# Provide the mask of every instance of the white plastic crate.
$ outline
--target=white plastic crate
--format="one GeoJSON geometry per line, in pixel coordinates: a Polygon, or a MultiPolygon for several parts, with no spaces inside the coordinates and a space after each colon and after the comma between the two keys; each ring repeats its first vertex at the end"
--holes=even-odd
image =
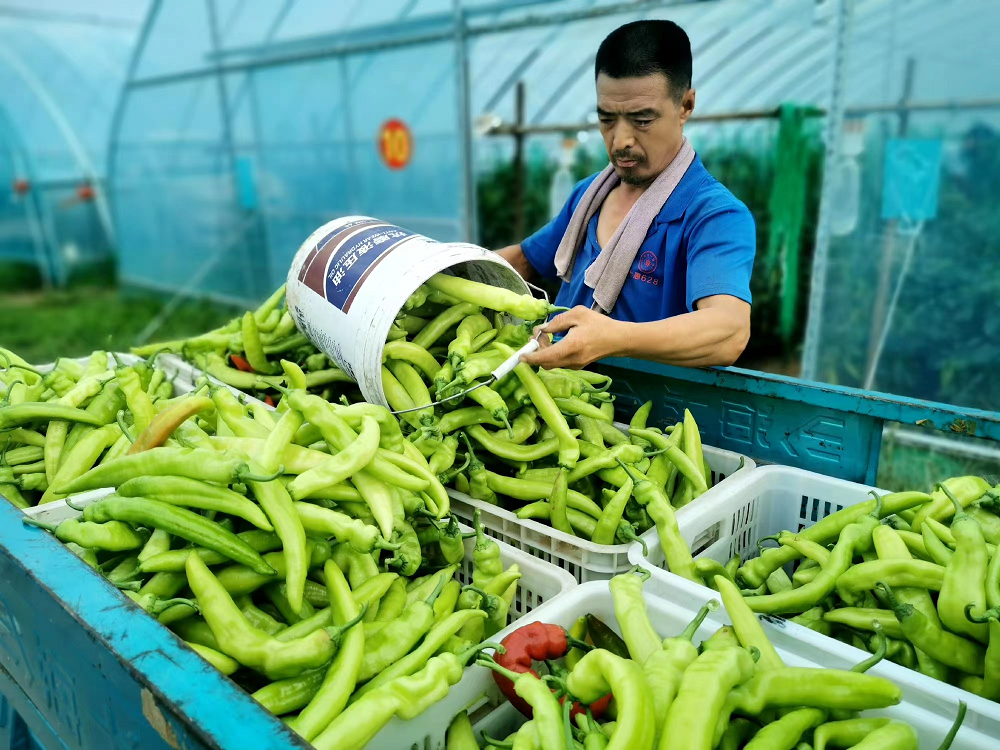
{"type": "MultiPolygon", "coordinates": [[[[487,702],[487,691],[493,684],[492,680],[470,678],[468,669],[457,690],[452,690],[448,696],[411,721],[394,719],[374,738],[370,746],[392,750],[408,750],[412,747],[427,748],[444,748],[446,730],[451,718],[461,710],[487,702]]],[[[565,571],[499,541],[501,560],[505,569],[516,563],[522,575],[510,611],[512,623],[541,607],[550,605],[554,599],[577,587],[576,579],[565,571]]],[[[79,516],[80,512],[67,506],[64,500],[26,511],[27,514],[47,522],[56,522],[79,516]]],[[[465,585],[472,582],[474,538],[465,539],[465,557],[456,577],[465,585]]],[[[78,495],[72,498],[74,504],[83,507],[111,493],[111,489],[102,489],[78,495]]],[[[463,527],[463,532],[472,531],[467,527],[463,527]]]]}
{"type": "MultiPolygon", "coordinates": [[[[882,663],[868,672],[894,680],[903,690],[903,702],[888,709],[866,712],[862,715],[883,715],[907,722],[918,732],[922,748],[936,748],[949,729],[957,711],[959,697],[952,695],[929,696],[900,681],[882,663]]],[[[646,584],[648,613],[659,634],[665,638],[677,635],[694,617],[702,605],[709,600],[719,598],[717,593],[670,575],[669,580],[659,581],[654,589],[652,578],[646,584]]],[[[514,629],[532,621],[559,624],[568,629],[581,615],[592,613],[619,632],[614,614],[613,598],[606,582],[595,581],[581,585],[549,605],[531,613],[516,625],[497,635],[498,639],[514,629]]],[[[809,645],[795,639],[774,639],[775,629],[769,629],[768,634],[786,665],[804,667],[848,667],[860,660],[849,660],[842,664],[829,664],[819,659],[809,645]]],[[[503,738],[525,720],[509,704],[504,703],[483,719],[477,716],[476,731],[486,730],[491,736],[503,738]]],[[[999,736],[993,731],[975,730],[970,703],[970,711],[953,745],[953,750],[996,750],[999,736]]],[[[717,612],[711,612],[695,636],[694,642],[698,643],[730,620],[721,606],[717,612]]],[[[494,680],[486,668],[476,667],[467,671],[466,679],[494,680]]]]}
{"type": "MultiPolygon", "coordinates": [[[[466,523],[471,523],[476,509],[481,510],[481,521],[491,535],[535,556],[566,569],[581,583],[593,580],[606,580],[631,566],[628,557],[630,544],[602,545],[561,532],[546,524],[529,519],[521,520],[512,512],[486,502],[476,500],[463,493],[449,488],[453,512],[466,523]]],[[[688,524],[687,519],[694,508],[710,502],[722,488],[748,474],[755,468],[755,463],[750,459],[730,451],[704,446],[704,453],[712,473],[713,487],[695,501],[678,511],[677,517],[682,529],[688,524]]]]}
{"type": "MultiPolygon", "coordinates": [[[[370,742],[370,747],[388,750],[408,750],[414,747],[426,750],[444,747],[447,729],[452,717],[462,710],[473,709],[488,702],[490,691],[495,683],[488,674],[484,675],[481,667],[468,668],[459,684],[452,688],[448,696],[414,719],[407,721],[394,719],[370,742]]],[[[498,541],[504,569],[516,563],[522,575],[511,610],[511,624],[508,629],[518,626],[523,618],[530,620],[535,613],[544,611],[577,587],[576,580],[566,571],[498,541]]],[[[463,584],[472,583],[472,556],[475,538],[465,539],[466,555],[458,575],[463,584]]],[[[498,634],[493,640],[498,642],[503,635],[498,634]]]]}
{"type": "MultiPolygon", "coordinates": [[[[707,540],[695,557],[709,557],[723,564],[737,553],[744,560],[758,556],[757,540],[784,530],[796,531],[810,526],[839,510],[871,499],[870,491],[885,495],[887,491],[798,469],[781,466],[766,466],[729,485],[709,504],[693,506],[682,530],[689,542],[694,538],[707,540]]],[[[903,688],[906,701],[921,709],[947,717],[960,699],[969,706],[965,725],[995,739],[989,747],[1000,748],[1000,705],[886,660],[871,670],[892,680],[903,688]]],[[[828,667],[846,668],[866,658],[865,652],[780,617],[761,617],[763,627],[776,647],[800,651],[819,664],[828,667]]],[[[667,572],[659,539],[654,534],[646,538],[649,555],[644,559],[640,545],[632,544],[629,554],[631,563],[642,565],[652,572],[645,590],[660,596],[702,598],[712,596],[713,591],[667,572]]]]}

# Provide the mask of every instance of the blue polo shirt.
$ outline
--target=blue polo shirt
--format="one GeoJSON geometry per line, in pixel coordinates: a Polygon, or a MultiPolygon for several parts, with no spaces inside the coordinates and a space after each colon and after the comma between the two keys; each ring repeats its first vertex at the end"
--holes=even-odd
{"type": "MultiPolygon", "coordinates": [[[[650,322],[692,311],[697,301],[708,296],[725,294],[751,303],[750,280],[756,246],[755,223],[747,207],[706,171],[700,159],[696,157],[652,224],[639,251],[617,302],[609,315],[615,319],[633,322],[650,322]]],[[[576,185],[567,203],[551,222],[521,243],[522,250],[534,270],[545,278],[556,280],[555,254],[573,213],[587,188],[597,175],[592,175],[576,185]]],[[[585,272],[598,256],[601,249],[597,239],[598,212],[589,222],[586,239],[577,255],[570,282],[562,285],[554,304],[568,307],[593,304],[593,290],[584,284],[585,272]]]]}

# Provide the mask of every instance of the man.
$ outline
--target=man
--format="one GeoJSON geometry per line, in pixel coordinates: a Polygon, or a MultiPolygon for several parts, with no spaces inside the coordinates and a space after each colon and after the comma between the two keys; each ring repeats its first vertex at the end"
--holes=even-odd
{"type": "Polygon", "coordinates": [[[578,183],[559,215],[524,242],[498,251],[527,281],[536,276],[564,280],[555,303],[572,309],[552,319],[542,330],[552,334],[566,334],[556,343],[540,349],[523,360],[537,366],[581,368],[603,357],[631,357],[690,367],[732,365],[746,347],[750,330],[750,278],[755,250],[755,226],[749,210],[707,172],[683,135],[683,128],[695,106],[695,90],[691,88],[692,63],[689,39],[680,27],[670,21],[640,21],[617,28],[601,44],[596,57],[597,112],[610,163],[607,169],[578,183]]]}

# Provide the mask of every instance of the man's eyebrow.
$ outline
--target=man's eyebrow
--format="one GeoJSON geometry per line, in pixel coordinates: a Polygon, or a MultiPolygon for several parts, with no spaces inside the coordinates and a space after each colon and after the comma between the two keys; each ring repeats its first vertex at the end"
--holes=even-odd
{"type": "MultiPolygon", "coordinates": [[[[621,113],[628,117],[643,119],[646,119],[660,116],[660,112],[652,107],[639,110],[621,113]]],[[[612,117],[620,113],[610,112],[599,107],[597,107],[597,114],[601,117],[612,117]]]]}

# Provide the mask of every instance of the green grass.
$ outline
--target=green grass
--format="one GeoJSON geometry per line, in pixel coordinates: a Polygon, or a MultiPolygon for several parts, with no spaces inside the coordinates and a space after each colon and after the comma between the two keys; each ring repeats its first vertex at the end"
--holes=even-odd
{"type": "MultiPolygon", "coordinates": [[[[107,291],[88,288],[78,288],[66,292],[32,293],[0,296],[0,345],[14,351],[28,361],[38,364],[51,362],[60,357],[81,357],[99,349],[110,351],[128,351],[144,328],[165,306],[167,299],[163,297],[115,290],[107,291]]],[[[199,300],[189,300],[182,303],[151,338],[155,341],[194,335],[219,326],[244,310],[240,308],[199,300]]]]}

